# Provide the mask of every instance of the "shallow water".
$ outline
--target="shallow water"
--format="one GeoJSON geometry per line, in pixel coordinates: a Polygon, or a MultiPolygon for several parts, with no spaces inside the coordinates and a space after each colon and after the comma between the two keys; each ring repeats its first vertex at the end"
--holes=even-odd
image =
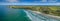
{"type": "Polygon", "coordinates": [[[39,13],[31,11],[24,11],[27,13],[28,16],[29,14],[28,18],[29,16],[32,21],[60,21],[60,19],[55,18],[48,16],[44,15],[46,16],[42,15],[42,13],[39,14],[39,13]]]}

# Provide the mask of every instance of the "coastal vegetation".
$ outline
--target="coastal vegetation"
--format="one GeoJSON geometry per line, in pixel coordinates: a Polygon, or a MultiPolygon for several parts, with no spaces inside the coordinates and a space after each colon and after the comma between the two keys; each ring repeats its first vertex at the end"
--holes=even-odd
{"type": "Polygon", "coordinates": [[[60,16],[60,6],[10,6],[10,8],[19,9],[25,9],[34,11],[38,11],[43,13],[48,14],[59,16],[60,16]]]}

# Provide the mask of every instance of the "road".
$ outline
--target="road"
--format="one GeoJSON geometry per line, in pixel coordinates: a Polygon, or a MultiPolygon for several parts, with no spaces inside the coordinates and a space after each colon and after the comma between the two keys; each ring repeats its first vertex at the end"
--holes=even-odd
{"type": "Polygon", "coordinates": [[[59,19],[52,17],[45,15],[44,16],[41,12],[40,14],[35,12],[31,11],[24,10],[29,18],[32,20],[30,21],[60,21],[60,19],[59,19]]]}

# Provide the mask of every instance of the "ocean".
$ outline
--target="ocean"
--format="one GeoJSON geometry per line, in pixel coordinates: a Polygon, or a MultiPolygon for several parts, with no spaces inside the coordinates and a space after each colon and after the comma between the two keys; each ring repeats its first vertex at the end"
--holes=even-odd
{"type": "Polygon", "coordinates": [[[0,5],[0,21],[60,21],[60,19],[59,18],[55,18],[51,16],[40,13],[39,13],[37,12],[39,11],[35,12],[31,10],[19,9],[10,8],[9,5],[0,5]]]}
{"type": "Polygon", "coordinates": [[[10,8],[6,5],[0,5],[0,21],[31,21],[29,18],[29,16],[28,18],[26,14],[23,10],[25,9],[16,9],[10,8]]]}

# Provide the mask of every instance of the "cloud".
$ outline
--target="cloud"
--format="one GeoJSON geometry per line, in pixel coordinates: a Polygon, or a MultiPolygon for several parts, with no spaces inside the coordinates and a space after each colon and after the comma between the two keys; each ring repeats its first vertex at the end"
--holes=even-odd
{"type": "Polygon", "coordinates": [[[8,2],[12,2],[10,3],[17,2],[18,2],[18,0],[5,0],[8,2]]]}
{"type": "Polygon", "coordinates": [[[60,5],[60,3],[0,3],[0,5],[60,5]]]}
{"type": "Polygon", "coordinates": [[[45,3],[46,4],[40,3],[0,3],[0,5],[48,5],[45,3]]]}

